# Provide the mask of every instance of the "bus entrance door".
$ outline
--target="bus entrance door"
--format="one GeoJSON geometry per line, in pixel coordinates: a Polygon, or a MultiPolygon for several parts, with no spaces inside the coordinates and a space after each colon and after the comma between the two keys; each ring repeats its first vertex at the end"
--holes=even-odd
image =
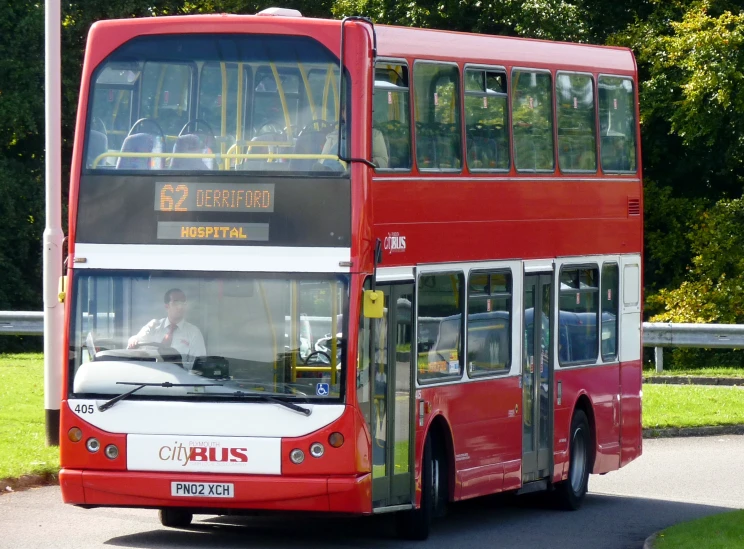
{"type": "Polygon", "coordinates": [[[383,318],[372,322],[371,336],[372,344],[370,375],[370,385],[373,393],[370,420],[370,430],[372,437],[373,484],[372,489],[373,507],[377,509],[391,506],[411,504],[413,492],[413,478],[411,464],[411,455],[413,430],[411,426],[412,408],[412,339],[411,308],[413,297],[413,284],[395,284],[376,287],[384,292],[385,305],[383,318]]]}
{"type": "Polygon", "coordinates": [[[549,477],[551,462],[551,427],[553,411],[551,405],[551,390],[553,374],[553,361],[551,340],[552,320],[552,275],[547,273],[533,274],[525,274],[524,285],[524,336],[522,379],[523,403],[523,433],[522,482],[525,483],[549,477]]]}

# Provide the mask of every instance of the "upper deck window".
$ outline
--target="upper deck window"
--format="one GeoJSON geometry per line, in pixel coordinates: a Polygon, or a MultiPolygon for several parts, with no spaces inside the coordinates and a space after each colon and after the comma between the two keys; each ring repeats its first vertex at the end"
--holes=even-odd
{"type": "Polygon", "coordinates": [[[459,89],[459,73],[457,65],[423,62],[417,62],[414,67],[416,142],[416,158],[420,170],[435,170],[460,171],[462,164],[462,150],[459,89]]]}
{"type": "MultiPolygon", "coordinates": [[[[311,38],[292,36],[227,35],[193,35],[143,36],[132,40],[111,54],[97,70],[93,77],[86,147],[86,168],[96,170],[252,171],[257,172],[345,172],[346,165],[337,160],[339,133],[339,71],[337,58],[311,38]]],[[[346,155],[348,127],[342,128],[342,154],[346,155]]]]}
{"type": "Polygon", "coordinates": [[[502,70],[495,70],[475,68],[465,68],[465,106],[467,155],[468,167],[471,171],[490,170],[509,170],[507,84],[506,73],[502,70]]]}
{"type": "Polygon", "coordinates": [[[630,78],[607,76],[600,76],[598,80],[601,154],[601,164],[604,172],[635,172],[637,168],[637,154],[635,124],[635,98],[633,82],[630,78]]]}
{"type": "Polygon", "coordinates": [[[514,138],[515,164],[518,171],[554,171],[554,157],[552,95],[551,73],[545,72],[519,69],[515,69],[512,74],[512,122],[514,138]]]}
{"type": "Polygon", "coordinates": [[[402,64],[385,61],[381,61],[376,64],[373,111],[372,148],[372,161],[381,169],[409,170],[411,166],[411,142],[408,67],[402,64]]]}
{"type": "Polygon", "coordinates": [[[556,93],[558,136],[558,150],[559,166],[562,171],[595,172],[597,168],[595,128],[596,124],[595,117],[594,83],[591,75],[566,73],[558,73],[556,80],[556,93]]]}

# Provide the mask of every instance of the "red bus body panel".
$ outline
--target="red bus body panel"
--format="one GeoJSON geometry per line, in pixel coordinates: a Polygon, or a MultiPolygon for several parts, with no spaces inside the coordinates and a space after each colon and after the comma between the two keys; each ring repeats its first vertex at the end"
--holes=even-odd
{"type": "MultiPolygon", "coordinates": [[[[395,233],[406,236],[406,251],[384,255],[383,266],[415,266],[421,264],[508,259],[534,259],[603,254],[641,254],[643,249],[642,216],[629,215],[629,199],[644,205],[640,175],[571,174],[519,174],[515,169],[499,174],[470,173],[465,166],[460,174],[419,173],[415,166],[409,173],[377,174],[359,161],[351,167],[352,280],[349,319],[360,318],[363,277],[371,274],[374,242],[395,233]]],[[[63,375],[62,437],[60,482],[65,503],[155,507],[173,506],[371,513],[371,437],[361,413],[356,409],[356,362],[359,325],[352,320],[349,330],[346,400],[348,411],[336,422],[309,436],[282,440],[282,476],[190,474],[190,481],[235,483],[236,497],[228,503],[170,497],[171,473],[131,472],[66,440],[68,428],[76,426],[105,443],[114,442],[126,456],[126,434],[103,433],[84,423],[68,409],[69,375],[63,375]],[[306,461],[304,469],[289,463],[287,452],[340,428],[347,441],[333,464],[334,471],[306,461]]],[[[451,499],[459,500],[521,487],[522,391],[518,376],[467,383],[418,388],[416,398],[430,403],[421,427],[417,410],[411,420],[415,429],[416,505],[421,498],[421,457],[426,436],[434,421],[444,425],[450,439],[451,499]]],[[[515,67],[575,71],[636,77],[635,59],[627,49],[377,26],[378,56],[405,60],[412,69],[415,59],[455,61],[462,71],[466,63],[497,65],[509,72],[515,67]]],[[[589,399],[591,424],[596,435],[594,473],[608,472],[626,464],[641,454],[641,365],[639,361],[593,367],[555,370],[553,395],[559,382],[562,386],[562,404],[554,403],[554,460],[552,481],[565,480],[568,470],[568,436],[572,413],[581,399],[589,399]]],[[[83,138],[93,71],[112,51],[134,37],[151,34],[238,33],[305,35],[317,40],[338,56],[341,22],[295,18],[218,15],[106,21],[95,24],[90,31],[79,100],[69,203],[69,251],[74,259],[78,190],[83,157],[83,138]]],[[[370,69],[372,42],[369,26],[356,22],[347,24],[344,61],[352,80],[352,157],[371,158],[372,80],[370,69]]],[[[74,275],[72,259],[67,274],[74,275]]]]}

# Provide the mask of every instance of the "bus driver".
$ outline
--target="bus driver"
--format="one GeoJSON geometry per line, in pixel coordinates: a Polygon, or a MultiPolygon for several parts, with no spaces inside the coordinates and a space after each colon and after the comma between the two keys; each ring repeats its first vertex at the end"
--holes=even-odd
{"type": "Polygon", "coordinates": [[[167,314],[165,318],[151,320],[135,335],[128,340],[128,348],[133,348],[141,344],[150,343],[156,343],[176,349],[182,355],[184,368],[191,369],[195,358],[206,355],[205,345],[202,334],[198,328],[185,320],[186,308],[186,297],[184,292],[176,287],[167,291],[164,296],[165,309],[167,314]]]}

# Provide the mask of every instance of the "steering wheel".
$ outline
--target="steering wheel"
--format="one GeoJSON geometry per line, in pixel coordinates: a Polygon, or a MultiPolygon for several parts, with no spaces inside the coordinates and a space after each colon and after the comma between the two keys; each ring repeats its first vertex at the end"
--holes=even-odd
{"type": "Polygon", "coordinates": [[[165,344],[157,342],[139,342],[132,346],[132,348],[149,347],[151,347],[159,349],[164,348],[173,348],[165,344]]]}
{"type": "Polygon", "coordinates": [[[303,360],[304,364],[308,366],[310,358],[315,355],[321,355],[326,356],[324,357],[328,359],[328,364],[332,366],[330,355],[329,356],[327,352],[317,350],[308,354],[303,360]]]}
{"type": "Polygon", "coordinates": [[[128,137],[135,133],[134,131],[140,124],[144,124],[148,123],[152,125],[156,128],[157,134],[161,137],[163,145],[165,142],[165,135],[161,127],[157,121],[153,118],[142,118],[137,120],[128,132],[127,137],[128,137]]]}
{"type": "Polygon", "coordinates": [[[183,365],[183,355],[175,348],[167,344],[156,342],[139,342],[133,346],[133,348],[150,347],[157,349],[161,357],[168,362],[171,362],[180,366],[185,369],[183,365]]]}

